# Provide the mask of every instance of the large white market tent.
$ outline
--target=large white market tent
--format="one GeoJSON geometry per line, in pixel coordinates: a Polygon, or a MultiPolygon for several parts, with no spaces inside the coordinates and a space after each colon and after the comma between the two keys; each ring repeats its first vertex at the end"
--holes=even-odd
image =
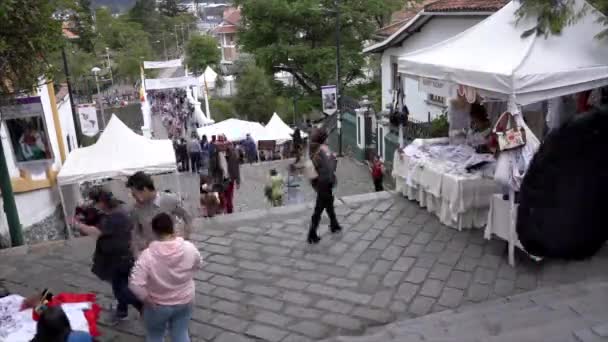
{"type": "Polygon", "coordinates": [[[263,140],[266,135],[266,130],[260,123],[231,118],[214,124],[198,128],[197,132],[200,138],[205,134],[209,140],[214,135],[218,136],[224,134],[229,141],[238,141],[246,139],[246,135],[250,134],[255,141],[263,140]]]}
{"type": "MultiPolygon", "coordinates": [[[[285,123],[280,117],[277,113],[273,113],[273,115],[265,127],[269,138],[263,140],[276,140],[280,143],[294,139],[292,137],[294,130],[285,123]]],[[[302,138],[304,138],[308,135],[302,131],[301,134],[302,138]]]]}
{"type": "Polygon", "coordinates": [[[151,140],[132,131],[117,117],[113,115],[104,131],[94,145],[74,150],[69,154],[57,177],[60,186],[107,178],[111,178],[131,175],[138,171],[144,171],[152,173],[176,172],[176,160],[172,142],[168,140],[151,140]]]}
{"type": "Polygon", "coordinates": [[[602,40],[596,39],[595,35],[604,29],[603,24],[598,21],[605,16],[582,0],[575,0],[574,5],[575,12],[587,5],[587,13],[572,25],[565,27],[560,35],[545,36],[536,32],[524,38],[522,34],[536,26],[536,18],[532,16],[518,20],[516,13],[520,5],[518,1],[512,1],[497,12],[473,27],[447,40],[427,48],[410,53],[399,58],[399,72],[408,75],[450,81],[454,83],[473,87],[509,98],[521,106],[606,85],[608,84],[608,45],[602,40]]]}

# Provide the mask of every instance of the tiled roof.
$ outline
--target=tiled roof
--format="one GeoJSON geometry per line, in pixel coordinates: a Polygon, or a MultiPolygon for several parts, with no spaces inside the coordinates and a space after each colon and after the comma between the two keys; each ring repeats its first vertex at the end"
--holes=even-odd
{"type": "Polygon", "coordinates": [[[238,27],[234,25],[219,25],[213,29],[213,32],[216,34],[224,34],[237,33],[238,29],[238,27]]]}
{"type": "Polygon", "coordinates": [[[425,0],[421,2],[415,2],[409,5],[406,5],[407,8],[397,11],[392,14],[391,23],[388,25],[383,27],[376,31],[376,35],[383,37],[387,37],[391,35],[397,31],[400,27],[404,25],[410,20],[415,17],[418,12],[422,9],[425,4],[431,3],[436,0],[425,0]]]}
{"type": "Polygon", "coordinates": [[[438,0],[424,7],[424,12],[443,12],[466,11],[476,12],[477,11],[496,11],[500,9],[510,1],[507,0],[438,0]]]}
{"type": "Polygon", "coordinates": [[[223,21],[233,25],[239,25],[241,18],[241,13],[240,9],[236,8],[229,8],[224,11],[224,16],[223,21]]]}

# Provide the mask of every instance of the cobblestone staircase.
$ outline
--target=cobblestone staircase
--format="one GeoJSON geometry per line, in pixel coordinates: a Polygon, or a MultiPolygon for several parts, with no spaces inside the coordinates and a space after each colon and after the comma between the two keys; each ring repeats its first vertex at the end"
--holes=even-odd
{"type": "Polygon", "coordinates": [[[325,342],[423,342],[538,342],[542,341],[561,342],[591,342],[608,341],[608,282],[597,281],[547,288],[461,308],[457,310],[449,310],[413,319],[396,322],[383,327],[374,328],[365,335],[356,337],[343,336],[325,340],[325,342]]]}

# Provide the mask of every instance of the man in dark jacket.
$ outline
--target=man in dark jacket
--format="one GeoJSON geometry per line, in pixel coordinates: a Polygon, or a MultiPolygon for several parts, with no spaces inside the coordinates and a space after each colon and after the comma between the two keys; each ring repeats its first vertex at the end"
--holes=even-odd
{"type": "Polygon", "coordinates": [[[88,197],[103,214],[97,226],[88,225],[75,218],[73,224],[78,229],[85,235],[97,237],[93,261],[92,272],[100,279],[111,283],[114,295],[118,302],[117,308],[113,318],[115,322],[126,319],[128,315],[128,305],[132,305],[140,312],[142,308],[142,304],[128,288],[128,279],[135,260],[131,251],[131,232],[133,224],[127,212],[122,207],[122,202],[114,198],[112,193],[101,188],[91,190],[88,197]]]}
{"type": "Polygon", "coordinates": [[[307,240],[311,245],[320,241],[317,231],[323,211],[326,211],[330,220],[330,229],[332,233],[339,233],[342,229],[337,220],[334,208],[334,202],[333,189],[337,182],[335,173],[337,165],[337,158],[329,149],[325,142],[327,138],[327,132],[323,129],[317,129],[311,133],[311,147],[310,156],[317,173],[318,177],[310,182],[317,193],[315,207],[307,240]]]}
{"type": "Polygon", "coordinates": [[[226,213],[230,214],[234,212],[234,194],[235,188],[240,188],[241,179],[240,174],[240,166],[239,157],[235,147],[232,143],[228,143],[228,146],[226,152],[226,159],[227,165],[229,178],[229,182],[226,190],[224,193],[225,207],[226,213]]]}

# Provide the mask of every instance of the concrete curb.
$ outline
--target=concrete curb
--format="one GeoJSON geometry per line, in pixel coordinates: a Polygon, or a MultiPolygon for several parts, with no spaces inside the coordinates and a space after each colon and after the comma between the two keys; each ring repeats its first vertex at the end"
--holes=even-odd
{"type": "MultiPolygon", "coordinates": [[[[259,220],[264,218],[273,217],[273,218],[287,216],[307,211],[311,211],[314,206],[314,202],[309,202],[300,204],[241,212],[209,219],[201,218],[196,219],[196,223],[205,224],[205,222],[211,222],[215,224],[234,224],[246,221],[259,220]]],[[[49,241],[36,244],[0,249],[0,256],[21,256],[33,253],[37,253],[75,244],[79,244],[86,239],[92,239],[89,237],[79,237],[69,240],[49,241]]],[[[347,206],[380,200],[392,199],[396,194],[392,191],[384,191],[336,198],[336,207],[347,206]]]]}
{"type": "MultiPolygon", "coordinates": [[[[244,212],[240,212],[229,215],[216,217],[209,219],[199,219],[203,222],[212,222],[215,224],[230,224],[239,223],[243,221],[257,220],[269,217],[286,216],[305,211],[313,210],[314,206],[314,202],[310,202],[306,203],[265,209],[261,209],[244,212]]],[[[379,192],[341,197],[336,198],[336,206],[346,206],[373,201],[389,199],[394,197],[395,193],[391,191],[385,191],[383,192],[379,192]]]]}

